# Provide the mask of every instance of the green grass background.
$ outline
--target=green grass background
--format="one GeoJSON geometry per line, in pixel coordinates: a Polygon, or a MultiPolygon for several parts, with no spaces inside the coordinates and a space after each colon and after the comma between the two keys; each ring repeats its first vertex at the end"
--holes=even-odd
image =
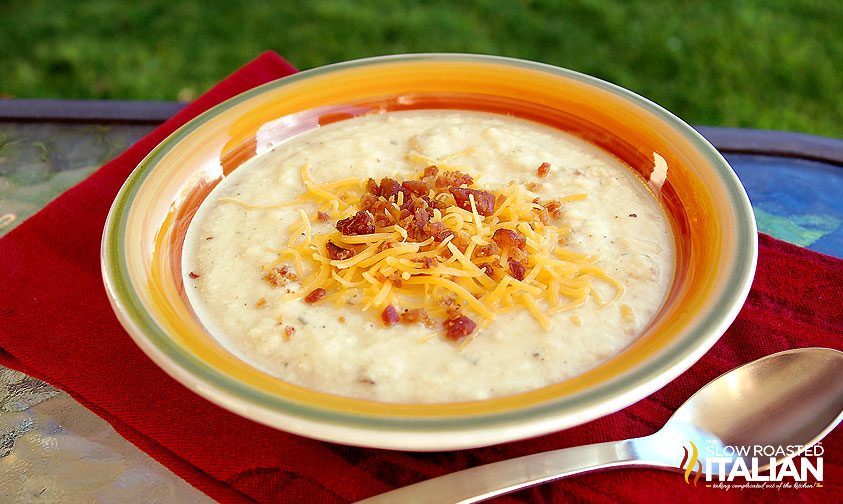
{"type": "Polygon", "coordinates": [[[606,0],[550,1],[326,1],[140,1],[136,2],[39,0],[0,2],[0,95],[24,98],[97,98],[162,100],[191,99],[264,49],[276,50],[301,69],[338,61],[388,53],[446,51],[498,54],[545,62],[585,72],[632,89],[670,109],[689,123],[779,129],[843,137],[843,3],[836,1],[785,0],[775,1],[618,1],[606,0]]]}

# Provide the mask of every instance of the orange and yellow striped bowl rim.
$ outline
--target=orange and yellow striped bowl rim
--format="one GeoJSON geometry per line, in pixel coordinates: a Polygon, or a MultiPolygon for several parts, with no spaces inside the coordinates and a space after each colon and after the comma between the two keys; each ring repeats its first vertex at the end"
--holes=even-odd
{"type": "Polygon", "coordinates": [[[711,347],[737,315],[752,282],[757,252],[756,228],[748,198],[735,174],[718,152],[690,127],[659,106],[631,92],[589,76],[543,64],[491,56],[448,54],[424,54],[371,58],[317,68],[266,84],[229,100],[192,120],[156,147],[131,174],[115,200],[104,230],[102,255],[104,280],[115,310],[132,337],[160,365],[189,387],[247,417],[252,409],[279,413],[285,418],[371,430],[411,432],[467,430],[556,420],[570,426],[609,412],[603,405],[616,409],[646,396],[686,369],[711,347]],[[560,383],[521,394],[481,401],[434,404],[394,404],[347,398],[303,388],[260,371],[232,355],[207,333],[185,299],[179,267],[183,234],[196,208],[216,183],[245,160],[255,155],[256,146],[268,136],[285,137],[292,123],[307,127],[375,110],[441,107],[491,110],[530,118],[570,131],[614,153],[646,178],[653,169],[654,152],[663,157],[669,166],[667,182],[658,196],[671,218],[677,247],[676,273],[670,294],[657,318],[631,347],[590,371],[560,383]]]}

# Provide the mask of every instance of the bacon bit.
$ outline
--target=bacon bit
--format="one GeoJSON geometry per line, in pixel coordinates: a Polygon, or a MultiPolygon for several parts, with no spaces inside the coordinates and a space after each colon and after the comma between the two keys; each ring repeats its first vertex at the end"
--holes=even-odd
{"type": "Polygon", "coordinates": [[[284,285],[289,281],[297,281],[298,279],[297,275],[289,270],[289,266],[283,265],[274,268],[265,274],[264,279],[271,287],[275,288],[284,285]]]}
{"type": "Polygon", "coordinates": [[[438,166],[432,165],[425,168],[421,180],[424,182],[430,187],[435,187],[437,178],[439,171],[438,166]]]}
{"type": "Polygon", "coordinates": [[[483,216],[488,216],[494,214],[495,202],[495,197],[493,194],[479,190],[464,188],[450,188],[451,195],[453,195],[458,206],[464,210],[471,211],[472,208],[469,195],[474,195],[475,205],[478,213],[483,216]]]}
{"type": "Polygon", "coordinates": [[[317,215],[317,221],[320,222],[328,222],[330,218],[329,214],[326,213],[318,210],[317,215]]]}
{"type": "Polygon", "coordinates": [[[445,334],[447,338],[453,341],[459,341],[474,332],[476,324],[473,320],[466,316],[459,316],[455,318],[451,318],[443,322],[443,326],[445,330],[445,334]]]}
{"type": "Polygon", "coordinates": [[[533,182],[531,182],[527,184],[528,191],[529,190],[533,192],[538,192],[542,190],[543,186],[541,183],[533,182]]]}
{"type": "Polygon", "coordinates": [[[526,237],[515,231],[503,228],[496,230],[492,237],[493,241],[501,248],[509,250],[518,249],[524,249],[526,244],[526,237]]]}
{"type": "Polygon", "coordinates": [[[537,175],[542,178],[545,178],[549,173],[551,166],[548,162],[544,162],[538,167],[537,171],[537,175]]]}
{"type": "Polygon", "coordinates": [[[401,323],[408,324],[413,324],[427,321],[430,318],[426,310],[422,308],[418,308],[416,309],[412,309],[406,310],[400,315],[400,319],[401,323]]]}
{"type": "Polygon", "coordinates": [[[458,171],[449,171],[444,173],[436,178],[435,187],[439,189],[443,189],[460,187],[462,185],[470,185],[474,182],[471,176],[458,171]]]}
{"type": "MultiPolygon", "coordinates": [[[[399,192],[406,192],[402,186],[397,180],[388,177],[382,179],[380,185],[380,195],[387,200],[393,199],[397,202],[399,192]]],[[[405,199],[409,195],[405,194],[405,199]]]]}
{"type": "Polygon", "coordinates": [[[396,310],[393,305],[388,304],[381,314],[381,318],[384,323],[387,327],[391,327],[399,322],[399,316],[396,310]]]}
{"type": "Polygon", "coordinates": [[[472,242],[470,235],[464,231],[460,231],[458,235],[454,237],[454,239],[450,242],[458,247],[461,251],[465,251],[472,242]]]}
{"type": "Polygon", "coordinates": [[[492,277],[494,272],[494,269],[492,265],[488,263],[484,264],[480,267],[480,268],[487,276],[492,277]]]}
{"type": "MultiPolygon", "coordinates": [[[[386,278],[391,281],[394,287],[399,288],[403,287],[403,280],[401,276],[401,272],[396,271],[389,274],[386,278]]],[[[378,275],[382,275],[380,272],[378,275]]]]}
{"type": "Polygon", "coordinates": [[[444,241],[445,240],[449,237],[454,235],[454,233],[450,230],[449,229],[445,229],[445,230],[438,234],[434,236],[435,241],[440,242],[444,241]]]}
{"type": "Polygon", "coordinates": [[[266,298],[262,297],[258,299],[256,303],[256,307],[262,307],[266,305],[267,303],[267,302],[266,298]]]}
{"type": "Polygon", "coordinates": [[[315,303],[322,299],[328,292],[323,288],[316,288],[308,294],[305,298],[305,302],[309,304],[315,303]]]}
{"type": "Polygon", "coordinates": [[[418,197],[413,196],[410,201],[407,209],[413,212],[420,209],[424,209],[426,210],[430,208],[430,202],[429,198],[425,195],[418,197]]]}
{"type": "Polygon", "coordinates": [[[405,200],[402,209],[406,210],[411,213],[418,209],[425,209],[429,208],[429,199],[426,195],[418,196],[411,193],[409,199],[405,200]]]}
{"type": "Polygon", "coordinates": [[[349,236],[356,235],[371,234],[375,232],[375,228],[373,216],[370,212],[363,210],[357,212],[354,216],[338,221],[336,227],[342,235],[349,236]]]}
{"type": "Polygon", "coordinates": [[[187,275],[192,279],[195,279],[200,277],[200,275],[192,271],[187,275]]]}
{"type": "Polygon", "coordinates": [[[418,195],[427,195],[430,189],[429,185],[423,181],[407,180],[402,182],[402,187],[406,189],[412,193],[418,195]]]}
{"type": "Polygon", "coordinates": [[[287,341],[291,340],[296,330],[294,326],[287,325],[284,329],[284,340],[287,341]]]}
{"type": "Polygon", "coordinates": [[[379,186],[377,182],[373,178],[369,178],[366,184],[367,192],[373,196],[377,197],[381,195],[381,191],[379,186]]]}
{"type": "Polygon", "coordinates": [[[448,237],[454,233],[447,229],[441,221],[430,221],[425,228],[425,233],[427,237],[433,237],[435,241],[440,242],[448,237]]]}
{"type": "Polygon", "coordinates": [[[422,241],[428,237],[425,231],[429,223],[429,214],[426,209],[421,208],[414,211],[413,225],[410,229],[411,233],[408,233],[410,237],[419,241],[422,241]]]}
{"type": "Polygon", "coordinates": [[[479,258],[482,257],[491,257],[500,253],[500,248],[497,243],[493,241],[487,245],[483,245],[476,247],[474,255],[479,258]]]}
{"type": "Polygon", "coordinates": [[[561,202],[553,200],[547,203],[545,207],[549,215],[554,218],[559,218],[561,215],[561,208],[562,206],[561,202]]]}
{"type": "Polygon", "coordinates": [[[376,199],[372,196],[366,195],[361,201],[361,209],[370,211],[375,217],[374,223],[376,227],[386,227],[393,224],[395,219],[392,211],[394,208],[392,204],[381,198],[376,199]]]}
{"type": "Polygon", "coordinates": [[[522,263],[514,259],[510,258],[508,261],[509,268],[512,275],[515,279],[520,281],[524,279],[526,271],[526,269],[522,263]]]}
{"type": "Polygon", "coordinates": [[[425,257],[412,259],[413,262],[417,262],[423,265],[424,269],[430,269],[436,266],[439,262],[437,258],[433,257],[429,257],[425,257]]]}
{"type": "Polygon", "coordinates": [[[345,260],[355,256],[355,251],[341,247],[335,244],[331,240],[326,243],[326,249],[329,257],[333,260],[345,260]]]}
{"type": "Polygon", "coordinates": [[[447,202],[434,198],[434,199],[430,201],[430,206],[433,208],[438,209],[444,211],[450,206],[447,202]]]}
{"type": "Polygon", "coordinates": [[[524,249],[514,248],[509,251],[510,258],[520,262],[525,263],[529,256],[528,252],[524,249]]]}
{"type": "Polygon", "coordinates": [[[369,194],[364,194],[360,200],[359,206],[360,210],[367,210],[373,213],[373,214],[377,214],[379,210],[383,211],[381,210],[385,207],[383,200],[376,196],[369,194]]]}

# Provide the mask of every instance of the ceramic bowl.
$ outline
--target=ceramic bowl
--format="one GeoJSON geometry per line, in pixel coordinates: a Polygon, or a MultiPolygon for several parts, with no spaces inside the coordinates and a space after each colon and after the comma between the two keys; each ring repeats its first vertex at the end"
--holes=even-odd
{"type": "Polygon", "coordinates": [[[310,70],[266,84],[230,99],[186,124],[155,148],[133,171],[115,200],[105,226],[102,250],[103,277],[113,308],[129,334],[150,358],[178,381],[210,401],[250,419],[297,434],[351,445],[412,450],[442,450],[482,446],[535,436],[577,425],[616,411],[653,393],[690,367],[717,341],[739,312],[751,285],[757,257],[757,236],[752,210],[742,185],[723,157],[692,128],[659,106],[623,88],[580,73],[527,61],[479,55],[428,54],[392,56],[353,61],[310,70]],[[510,114],[548,124],[576,135],[614,154],[647,180],[667,176],[657,195],[671,220],[677,253],[674,278],[664,306],[639,338],[624,351],[587,372],[557,384],[519,394],[481,401],[433,404],[394,404],[342,397],[297,386],[264,373],[230,353],[205,330],[188,303],[181,278],[181,248],[187,227],[199,204],[220,180],[247,160],[290,136],[323,124],[373,112],[420,108],[482,110],[510,114]]]}

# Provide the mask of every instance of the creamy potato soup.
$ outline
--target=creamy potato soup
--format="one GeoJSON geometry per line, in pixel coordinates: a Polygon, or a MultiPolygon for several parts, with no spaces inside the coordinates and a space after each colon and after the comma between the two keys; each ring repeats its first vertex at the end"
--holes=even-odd
{"type": "Polygon", "coordinates": [[[589,143],[555,129],[518,118],[479,112],[424,110],[370,115],[334,123],[299,135],[246,162],[219,184],[202,204],[188,230],[182,265],[188,298],[208,330],[235,355],[266,372],[296,384],[334,394],[390,402],[447,402],[485,399],[543,387],[584,372],[624,349],[643,331],[662,305],[673,276],[674,250],[668,218],[643,181],[618,159],[589,143]]]}

